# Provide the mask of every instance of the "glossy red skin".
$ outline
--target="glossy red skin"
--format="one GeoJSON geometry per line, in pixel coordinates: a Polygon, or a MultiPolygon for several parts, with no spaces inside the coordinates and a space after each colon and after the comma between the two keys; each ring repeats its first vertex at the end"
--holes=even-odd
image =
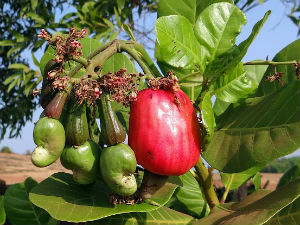
{"type": "Polygon", "coordinates": [[[146,169],[156,174],[165,175],[173,175],[178,176],[186,173],[189,169],[195,165],[199,158],[201,147],[201,132],[197,117],[191,102],[184,92],[179,89],[176,93],[176,95],[180,103],[179,105],[175,103],[175,97],[173,91],[146,89],[138,93],[137,100],[131,104],[129,126],[129,145],[135,152],[138,163],[146,169]]]}

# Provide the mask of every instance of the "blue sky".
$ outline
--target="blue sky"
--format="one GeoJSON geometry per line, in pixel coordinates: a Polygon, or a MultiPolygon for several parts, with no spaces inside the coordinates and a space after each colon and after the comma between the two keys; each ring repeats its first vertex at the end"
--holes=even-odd
{"type": "MultiPolygon", "coordinates": [[[[248,23],[242,28],[242,33],[238,36],[237,41],[238,43],[247,38],[256,22],[262,18],[265,13],[270,9],[272,12],[268,20],[257,37],[252,44],[243,60],[244,62],[256,59],[264,59],[268,56],[271,60],[275,55],[278,52],[287,45],[297,39],[297,28],[289,19],[284,16],[288,12],[283,4],[278,0],[272,0],[246,13],[248,23]]],[[[21,137],[16,139],[10,139],[6,136],[3,141],[0,142],[0,149],[4,146],[9,146],[14,152],[22,154],[28,150],[32,151],[35,147],[32,135],[34,124],[38,119],[43,108],[39,108],[34,114],[33,121],[29,121],[23,129],[21,137]]],[[[300,156],[300,152],[299,150],[292,155],[300,156]]],[[[154,24],[155,20],[151,18],[148,22],[154,24]]],[[[37,54],[38,61],[41,58],[42,54],[37,54]]],[[[70,12],[71,8],[64,10],[65,13],[70,12]]],[[[152,52],[150,55],[154,55],[152,52]]]]}

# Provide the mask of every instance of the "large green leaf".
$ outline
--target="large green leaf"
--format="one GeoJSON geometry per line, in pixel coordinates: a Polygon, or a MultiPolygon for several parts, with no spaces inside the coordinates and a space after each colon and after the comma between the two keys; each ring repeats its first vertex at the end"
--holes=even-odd
{"type": "MultiPolygon", "coordinates": [[[[283,209],[273,217],[266,223],[264,224],[269,225],[277,225],[283,224],[296,225],[300,224],[300,198],[296,200],[291,204],[283,209]]],[[[281,178],[276,188],[280,188],[280,187],[285,185],[300,176],[300,169],[299,165],[294,165],[296,166],[291,167],[281,178]]]]}
{"type": "Polygon", "coordinates": [[[245,55],[246,54],[249,47],[257,35],[269,16],[271,12],[269,11],[268,11],[261,20],[256,23],[253,28],[251,33],[248,38],[239,44],[238,46],[234,45],[229,49],[227,51],[220,55],[211,62],[207,67],[207,69],[205,73],[212,76],[218,76],[218,75],[231,70],[237,66],[245,55]]]}
{"type": "Polygon", "coordinates": [[[179,177],[183,184],[183,186],[178,188],[174,196],[178,202],[174,204],[173,208],[184,213],[194,216],[198,218],[202,218],[203,217],[209,213],[209,209],[207,205],[206,201],[201,191],[201,187],[190,172],[187,172],[187,173],[179,177]]]}
{"type": "Polygon", "coordinates": [[[177,177],[170,177],[165,185],[152,195],[151,200],[154,204],[141,203],[139,204],[129,205],[121,204],[114,206],[109,203],[109,195],[110,191],[106,185],[102,182],[98,181],[94,184],[90,186],[81,186],[75,183],[71,175],[62,172],[54,174],[43,181],[30,192],[29,198],[33,203],[49,212],[52,217],[61,220],[72,222],[79,222],[96,220],[113,215],[132,212],[145,212],[157,209],[164,204],[170,199],[176,188],[181,183],[177,177]]]}
{"type": "MultiPolygon", "coordinates": [[[[231,49],[235,43],[235,39],[240,32],[242,26],[246,24],[246,17],[242,11],[238,8],[232,4],[224,2],[213,4],[204,9],[197,20],[195,26],[195,34],[197,38],[205,53],[203,60],[207,64],[213,61],[217,57],[231,49]]],[[[205,73],[206,76],[210,74],[205,73]]]]}
{"type": "Polygon", "coordinates": [[[209,216],[199,220],[192,224],[211,225],[242,225],[260,225],[266,222],[278,212],[282,209],[290,204],[297,199],[300,195],[300,178],[298,178],[287,185],[286,185],[270,193],[269,191],[261,189],[248,196],[243,200],[241,202],[237,203],[222,204],[214,208],[212,212],[209,216]]]}
{"type": "Polygon", "coordinates": [[[247,181],[252,177],[259,171],[264,167],[262,166],[258,166],[260,167],[253,167],[245,171],[243,171],[239,173],[231,173],[233,174],[225,173],[220,173],[222,181],[225,187],[228,187],[229,185],[229,189],[232,190],[237,188],[247,181]]]}
{"type": "Polygon", "coordinates": [[[153,211],[142,213],[130,213],[117,215],[102,219],[97,221],[89,222],[88,221],[87,225],[126,225],[142,225],[140,224],[147,225],[167,224],[172,225],[181,225],[190,224],[194,219],[193,217],[189,216],[168,208],[166,207],[162,207],[158,209],[153,211]]]}
{"type": "Polygon", "coordinates": [[[171,0],[160,0],[158,6],[158,17],[173,15],[181,15],[185,17],[194,25],[200,13],[207,7],[212,4],[220,2],[228,2],[233,4],[233,0],[207,0],[203,1],[195,0],[176,0],[176,4],[174,4],[175,2],[171,0]]]}
{"type": "Polygon", "coordinates": [[[3,225],[5,223],[6,219],[6,215],[4,205],[4,196],[2,195],[0,195],[0,225],[3,225]]]}
{"type": "Polygon", "coordinates": [[[300,81],[295,81],[287,85],[270,95],[256,98],[248,99],[243,103],[231,105],[217,120],[217,129],[214,134],[212,140],[203,155],[206,161],[214,168],[227,173],[235,173],[243,171],[253,167],[263,165],[277,158],[288,154],[296,150],[300,145],[300,104],[299,100],[300,90],[300,81]]]}
{"type": "MultiPolygon", "coordinates": [[[[300,39],[298,39],[290,44],[284,48],[274,57],[272,61],[294,61],[292,60],[300,61],[300,39]]],[[[281,85],[277,82],[271,82],[267,80],[268,75],[274,74],[274,66],[269,66],[263,77],[262,81],[259,86],[257,91],[256,96],[261,96],[266,95],[276,90],[281,88],[281,85]]],[[[276,66],[277,72],[282,72],[283,74],[282,81],[286,82],[287,83],[291,82],[298,79],[297,78],[295,72],[295,67],[291,65],[278,65],[280,66],[276,66]]]]}
{"type": "Polygon", "coordinates": [[[216,99],[214,103],[213,110],[216,116],[220,116],[229,106],[231,103],[223,101],[217,98],[216,99]]]}
{"type": "Polygon", "coordinates": [[[203,59],[203,52],[194,34],[193,28],[191,23],[185,17],[177,15],[172,15],[170,16],[161,17],[156,20],[155,27],[158,45],[155,47],[160,49],[157,51],[156,49],[156,57],[157,59],[177,68],[181,68],[188,69],[204,71],[205,65],[203,59]]]}
{"type": "Polygon", "coordinates": [[[244,65],[244,69],[246,72],[247,76],[255,82],[257,86],[259,85],[263,77],[268,66],[266,65],[244,65]]]}
{"type": "Polygon", "coordinates": [[[185,17],[189,20],[191,24],[194,24],[196,20],[196,1],[194,0],[176,0],[176,4],[173,3],[175,3],[174,1],[166,0],[160,0],[158,6],[158,13],[157,11],[158,17],[173,15],[181,15],[185,17]]]}
{"type": "Polygon", "coordinates": [[[217,98],[223,101],[228,102],[234,103],[239,102],[239,100],[246,98],[251,94],[253,94],[256,89],[257,89],[258,85],[255,81],[251,79],[245,71],[242,63],[239,63],[238,66],[231,71],[226,73],[226,74],[217,78],[214,85],[214,92],[217,98]]]}
{"type": "Polygon", "coordinates": [[[55,222],[49,215],[46,211],[42,209],[37,207],[30,202],[28,197],[29,193],[37,184],[37,182],[31,178],[26,178],[25,182],[12,185],[7,189],[5,193],[4,204],[7,218],[11,224],[16,225],[37,225],[56,224],[55,222]]]}

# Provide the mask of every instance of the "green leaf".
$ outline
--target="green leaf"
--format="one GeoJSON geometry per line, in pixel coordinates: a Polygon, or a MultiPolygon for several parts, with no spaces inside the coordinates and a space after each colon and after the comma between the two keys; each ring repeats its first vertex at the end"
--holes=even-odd
{"type": "Polygon", "coordinates": [[[227,173],[235,173],[243,171],[255,166],[264,165],[277,158],[293,152],[300,146],[300,116],[300,104],[299,99],[300,91],[299,87],[300,81],[295,81],[287,85],[270,95],[256,98],[248,99],[243,103],[231,105],[216,121],[217,127],[211,142],[203,155],[206,161],[214,168],[227,173]]]}
{"type": "Polygon", "coordinates": [[[22,48],[22,46],[15,46],[17,47],[10,48],[7,52],[7,57],[9,57],[14,53],[18,51],[18,50],[22,48]]]}
{"type": "Polygon", "coordinates": [[[227,51],[220,55],[211,62],[208,66],[206,73],[207,74],[211,76],[216,76],[234,68],[240,63],[242,59],[245,55],[246,54],[249,47],[257,35],[264,24],[268,18],[271,12],[269,11],[268,11],[261,20],[256,23],[253,28],[251,33],[247,39],[242,42],[237,46],[236,45],[232,46],[232,48],[227,50],[227,51]]]}
{"type": "Polygon", "coordinates": [[[133,41],[137,41],[136,40],[132,31],[128,25],[126,24],[122,24],[122,28],[128,35],[133,41]]]}
{"type": "Polygon", "coordinates": [[[200,13],[207,7],[212,4],[220,2],[228,2],[233,4],[233,0],[207,0],[203,1],[187,0],[176,0],[176,4],[173,2],[169,0],[160,0],[158,6],[158,17],[173,15],[180,15],[185,17],[194,25],[200,13]]]}
{"type": "Polygon", "coordinates": [[[189,216],[168,208],[166,207],[162,207],[158,209],[153,211],[142,213],[130,213],[118,215],[116,215],[96,221],[88,222],[87,225],[118,225],[122,224],[131,225],[142,225],[140,224],[147,225],[167,224],[172,225],[181,225],[190,224],[194,219],[193,217],[189,216]]]}
{"type": "Polygon", "coordinates": [[[268,66],[266,65],[244,65],[244,70],[245,70],[248,77],[254,82],[255,82],[256,86],[258,87],[263,77],[268,66]]]}
{"type": "Polygon", "coordinates": [[[24,72],[28,72],[30,69],[27,65],[19,63],[13,63],[15,64],[10,64],[8,67],[8,69],[10,69],[23,70],[24,72]]]}
{"type": "Polygon", "coordinates": [[[7,89],[7,92],[11,92],[9,91],[16,86],[18,81],[18,78],[20,77],[15,77],[17,78],[13,80],[9,85],[7,89]]]}
{"type": "Polygon", "coordinates": [[[27,13],[26,12],[26,16],[30,17],[30,18],[40,25],[44,25],[46,22],[41,16],[35,13],[31,12],[27,13]]]}
{"type": "Polygon", "coordinates": [[[181,183],[177,177],[170,177],[164,186],[163,186],[151,197],[151,201],[156,203],[156,205],[152,205],[145,203],[130,205],[121,204],[114,206],[109,203],[109,196],[110,190],[103,182],[99,181],[90,186],[80,186],[73,181],[72,175],[60,172],[52,175],[42,182],[32,190],[29,197],[32,203],[48,211],[52,217],[58,220],[62,220],[72,222],[79,222],[95,220],[113,215],[132,212],[145,212],[154,210],[165,204],[170,199],[176,188],[181,183]]]}
{"type": "Polygon", "coordinates": [[[214,208],[211,214],[204,218],[199,220],[192,224],[211,225],[220,225],[218,224],[227,225],[261,225],[268,221],[272,217],[278,212],[282,209],[290,204],[297,199],[300,195],[300,178],[298,178],[287,185],[286,185],[270,193],[269,191],[261,189],[256,191],[252,194],[248,196],[243,200],[241,202],[237,203],[222,204],[214,208]]]}
{"type": "Polygon", "coordinates": [[[176,4],[173,2],[169,0],[160,0],[158,6],[158,13],[157,11],[158,17],[157,15],[158,18],[164,16],[175,15],[179,15],[183,16],[190,21],[190,23],[194,25],[197,17],[196,12],[196,1],[194,0],[176,0],[176,4]]]}
{"type": "Polygon", "coordinates": [[[191,23],[183,16],[174,15],[170,16],[161,17],[156,20],[155,27],[157,38],[158,45],[155,47],[160,49],[156,51],[156,58],[160,61],[164,62],[172,66],[177,68],[190,69],[204,71],[205,65],[203,59],[203,52],[194,34],[193,28],[191,23]]]}
{"type": "Polygon", "coordinates": [[[210,91],[208,91],[204,96],[202,101],[200,104],[201,114],[202,122],[206,130],[209,137],[209,139],[210,141],[214,133],[214,129],[216,124],[213,110],[212,105],[212,100],[211,102],[212,95],[210,91]]]}
{"type": "Polygon", "coordinates": [[[242,99],[246,98],[250,95],[253,94],[256,89],[257,89],[258,85],[255,81],[250,78],[244,69],[243,64],[244,63],[239,63],[237,67],[232,70],[224,75],[217,78],[214,84],[214,92],[217,98],[223,101],[233,103],[239,102],[242,99]]]}
{"type": "MultiPolygon", "coordinates": [[[[300,221],[300,198],[298,198],[298,199],[288,206],[283,209],[273,217],[266,223],[264,224],[269,225],[285,224],[294,225],[298,225],[300,221]]],[[[300,169],[299,165],[294,165],[296,166],[291,167],[281,178],[277,186],[277,189],[287,184],[293,180],[300,176],[300,169]]]]}
{"type": "MultiPolygon", "coordinates": [[[[300,51],[297,50],[300,49],[300,39],[298,39],[290,44],[284,48],[278,53],[276,55],[272,60],[273,61],[291,61],[293,60],[300,61],[300,51]]],[[[277,82],[270,82],[266,79],[270,74],[274,74],[274,68],[273,66],[269,66],[259,86],[257,91],[256,96],[261,96],[269,94],[276,90],[281,88],[281,85],[277,82]]],[[[282,80],[286,83],[293,82],[291,81],[297,80],[297,78],[295,74],[295,67],[291,65],[278,65],[280,66],[276,66],[277,72],[283,72],[283,75],[282,80]]]]}
{"type": "Polygon", "coordinates": [[[0,42],[0,46],[12,46],[16,45],[15,41],[11,40],[3,40],[1,41],[0,42]]]}
{"type": "Polygon", "coordinates": [[[38,0],[31,0],[31,9],[34,10],[35,10],[38,4],[38,0]]]}
{"type": "Polygon", "coordinates": [[[33,52],[30,54],[32,55],[32,59],[35,65],[35,67],[36,65],[39,69],[40,65],[38,61],[33,52]]]}
{"type": "Polygon", "coordinates": [[[36,181],[29,177],[25,181],[25,182],[12,185],[6,190],[4,200],[5,209],[7,217],[11,224],[16,225],[23,225],[27,224],[34,225],[42,225],[46,224],[50,221],[50,217],[48,213],[44,210],[33,205],[29,200],[28,195],[31,190],[37,185],[36,181]]]}
{"type": "Polygon", "coordinates": [[[188,172],[183,175],[179,177],[183,184],[183,186],[178,188],[175,193],[174,195],[178,203],[176,202],[173,206],[172,208],[178,211],[189,214],[189,215],[194,216],[198,218],[201,218],[205,216],[209,213],[209,209],[206,202],[205,198],[202,193],[200,185],[198,183],[190,172],[188,172]]]}
{"type": "Polygon", "coordinates": [[[245,171],[243,171],[239,173],[230,173],[232,174],[226,173],[220,173],[222,181],[222,182],[226,188],[227,187],[229,186],[230,191],[239,187],[246,182],[252,177],[265,166],[259,166],[257,167],[253,167],[245,171]]]}
{"type": "Polygon", "coordinates": [[[102,74],[106,74],[110,72],[112,72],[113,73],[118,71],[123,68],[124,68],[128,69],[126,70],[128,74],[131,73],[137,73],[137,71],[133,63],[125,54],[121,53],[117,53],[110,57],[103,65],[102,70],[102,74]]]}
{"type": "MultiPolygon", "coordinates": [[[[199,42],[203,48],[201,52],[205,52],[203,60],[207,64],[213,61],[217,57],[226,52],[232,48],[235,42],[236,37],[241,31],[241,27],[246,24],[246,17],[242,11],[238,8],[232,4],[224,2],[213,4],[204,9],[197,20],[195,26],[195,34],[199,42]]],[[[206,76],[211,76],[207,73],[205,73],[206,76]]]]}
{"type": "Polygon", "coordinates": [[[260,172],[257,172],[252,179],[253,183],[255,187],[255,190],[257,190],[261,188],[261,176],[260,172]]]}
{"type": "Polygon", "coordinates": [[[0,225],[3,225],[4,224],[6,220],[6,216],[4,204],[4,196],[2,195],[0,195],[0,225]]]}
{"type": "Polygon", "coordinates": [[[290,168],[290,169],[286,171],[279,181],[276,188],[280,188],[282,186],[288,183],[296,178],[300,176],[300,166],[298,165],[294,165],[294,166],[290,168]]]}
{"type": "Polygon", "coordinates": [[[217,98],[215,101],[213,108],[214,112],[216,116],[220,116],[229,106],[232,103],[226,102],[225,102],[217,98]]]}
{"type": "Polygon", "coordinates": [[[203,1],[199,0],[201,1],[196,1],[197,7],[197,13],[198,15],[206,8],[210,5],[211,5],[215,3],[223,2],[227,2],[233,4],[234,4],[234,1],[232,0],[207,0],[203,1]]]}

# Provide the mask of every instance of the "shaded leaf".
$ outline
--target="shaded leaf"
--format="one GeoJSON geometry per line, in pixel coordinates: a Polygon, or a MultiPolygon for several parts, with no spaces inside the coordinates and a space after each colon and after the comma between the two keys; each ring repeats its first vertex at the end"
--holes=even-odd
{"type": "Polygon", "coordinates": [[[210,91],[209,91],[207,92],[206,92],[201,103],[200,102],[201,116],[202,122],[206,130],[209,137],[209,139],[210,141],[214,133],[214,129],[216,124],[213,110],[212,105],[212,99],[211,101],[212,95],[210,91]]]}
{"type": "Polygon", "coordinates": [[[227,187],[230,185],[229,189],[231,190],[235,189],[239,187],[246,182],[252,177],[265,166],[259,166],[257,167],[253,167],[245,171],[243,171],[239,173],[231,173],[233,174],[225,173],[220,173],[222,181],[222,182],[226,188],[227,187]]]}
{"type": "Polygon", "coordinates": [[[220,116],[229,106],[231,103],[223,101],[217,98],[214,103],[213,109],[216,116],[220,116]]]}
{"type": "MultiPolygon", "coordinates": [[[[273,61],[291,61],[293,60],[300,61],[300,51],[297,50],[300,49],[300,39],[298,39],[287,46],[280,51],[272,60],[273,61]]],[[[266,79],[269,75],[274,74],[274,68],[273,66],[269,66],[262,79],[257,91],[256,96],[261,96],[269,94],[274,91],[281,88],[281,85],[277,82],[270,82],[266,79]]],[[[291,65],[278,65],[280,66],[276,66],[277,72],[283,72],[283,74],[282,81],[288,83],[293,82],[291,81],[297,80],[297,78],[295,74],[295,67],[291,65]]]]}
{"type": "Polygon", "coordinates": [[[44,210],[35,206],[30,202],[28,197],[29,193],[37,184],[37,182],[31,178],[26,178],[25,182],[12,185],[6,190],[4,200],[6,215],[11,224],[16,225],[44,225],[48,223],[51,219],[48,213],[44,210]]]}
{"type": "Polygon", "coordinates": [[[257,190],[261,188],[261,176],[260,172],[257,172],[252,179],[253,183],[255,187],[255,190],[257,190]]]}
{"type": "Polygon", "coordinates": [[[201,218],[205,216],[209,213],[209,208],[203,195],[201,191],[201,187],[190,172],[188,172],[183,175],[179,177],[183,184],[183,186],[178,188],[175,193],[174,195],[179,204],[174,204],[172,208],[174,209],[198,218],[201,218]]]}
{"type": "Polygon", "coordinates": [[[3,40],[1,41],[0,42],[0,46],[12,46],[16,45],[15,41],[11,40],[3,40]]]}
{"type": "Polygon", "coordinates": [[[96,181],[96,183],[90,186],[80,186],[73,181],[72,175],[61,172],[54,174],[43,181],[31,191],[29,198],[33,203],[49,212],[52,217],[59,220],[63,220],[71,222],[78,222],[95,220],[109,216],[119,214],[133,212],[145,212],[154,210],[165,204],[170,199],[176,188],[180,183],[177,177],[170,177],[167,183],[152,196],[151,200],[156,203],[156,205],[152,205],[145,203],[130,205],[121,204],[114,206],[109,203],[109,196],[110,190],[102,181],[96,181]]]}
{"type": "Polygon", "coordinates": [[[3,225],[5,223],[6,219],[6,215],[4,205],[4,196],[2,195],[0,195],[0,225],[3,225]]]}
{"type": "Polygon", "coordinates": [[[99,225],[103,224],[108,225],[141,225],[139,224],[148,225],[166,224],[173,225],[179,225],[190,224],[190,222],[194,220],[194,218],[190,216],[181,213],[166,207],[161,207],[161,208],[149,212],[141,213],[133,213],[135,212],[125,214],[117,215],[106,218],[97,221],[89,222],[88,221],[87,225],[99,225]]]}
{"type": "Polygon", "coordinates": [[[288,154],[299,148],[300,142],[300,104],[299,99],[300,91],[299,87],[300,81],[295,81],[287,85],[272,94],[267,96],[249,99],[242,103],[232,105],[216,120],[217,128],[207,149],[203,154],[206,161],[213,167],[223,172],[230,173],[240,172],[256,166],[264,165],[277,158],[288,154]]]}
{"type": "Polygon", "coordinates": [[[176,15],[161,17],[156,20],[155,27],[157,38],[158,45],[155,47],[160,49],[158,50],[156,49],[156,57],[158,61],[162,61],[174,67],[179,68],[198,70],[203,71],[205,66],[203,59],[203,52],[194,34],[192,25],[185,17],[176,15]]]}
{"type": "Polygon", "coordinates": [[[300,176],[300,166],[298,165],[294,165],[294,166],[290,168],[290,169],[286,171],[279,181],[276,188],[279,188],[284,185],[290,182],[300,176]]]}
{"type": "Polygon", "coordinates": [[[192,224],[211,225],[241,225],[239,224],[248,225],[260,225],[266,222],[279,211],[283,208],[287,206],[297,199],[300,195],[300,178],[298,178],[287,185],[286,185],[270,193],[269,191],[261,189],[256,191],[252,194],[246,197],[245,199],[238,203],[221,204],[213,209],[212,213],[208,216],[195,222],[192,224]]]}
{"type": "MultiPolygon", "coordinates": [[[[300,223],[300,198],[298,198],[298,199],[288,206],[283,209],[273,217],[266,223],[264,224],[269,225],[278,225],[282,224],[297,225],[300,223]]],[[[294,165],[296,166],[291,167],[281,178],[277,186],[277,188],[279,188],[287,184],[293,180],[300,176],[300,168],[298,165],[294,165]]]]}
{"type": "MultiPolygon", "coordinates": [[[[219,3],[213,4],[204,9],[197,20],[195,26],[195,34],[202,48],[202,51],[205,52],[203,60],[205,64],[212,62],[215,58],[226,52],[232,48],[235,42],[236,37],[241,31],[241,27],[246,24],[246,17],[242,11],[234,5],[226,2],[219,3]]],[[[205,72],[204,76],[209,76],[211,75],[205,72]]]]}

